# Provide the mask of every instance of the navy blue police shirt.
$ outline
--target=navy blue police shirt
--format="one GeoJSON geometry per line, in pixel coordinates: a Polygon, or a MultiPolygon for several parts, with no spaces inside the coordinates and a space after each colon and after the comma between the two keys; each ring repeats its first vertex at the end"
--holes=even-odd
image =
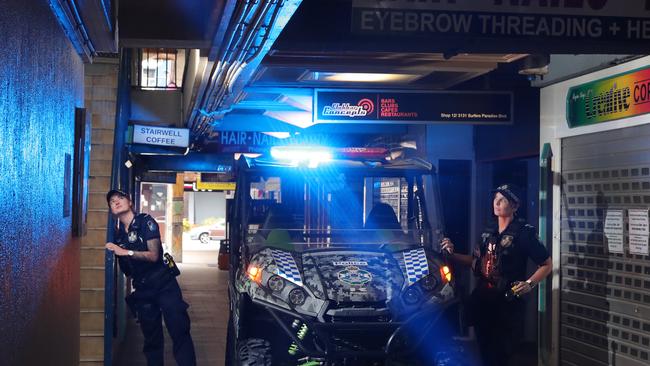
{"type": "Polygon", "coordinates": [[[529,258],[538,266],[544,263],[549,257],[547,249],[542,245],[537,236],[535,228],[522,221],[513,220],[503,232],[499,233],[496,224],[491,227],[482,234],[481,245],[475,249],[473,266],[475,273],[482,280],[482,285],[492,288],[503,290],[510,286],[511,282],[527,280],[527,262],[529,258]]]}
{"type": "Polygon", "coordinates": [[[162,253],[163,253],[160,237],[159,227],[154,218],[147,214],[142,213],[136,215],[130,225],[127,233],[124,226],[121,222],[115,232],[115,239],[117,244],[124,249],[136,251],[148,251],[147,240],[158,239],[158,244],[159,256],[158,261],[152,262],[140,260],[136,260],[128,256],[124,256],[118,257],[118,261],[123,272],[137,281],[140,280],[148,274],[160,268],[160,266],[164,266],[162,253]]]}

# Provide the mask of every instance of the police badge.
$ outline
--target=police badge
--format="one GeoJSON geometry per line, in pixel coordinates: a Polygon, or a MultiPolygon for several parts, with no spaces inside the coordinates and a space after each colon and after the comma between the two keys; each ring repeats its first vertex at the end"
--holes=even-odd
{"type": "Polygon", "coordinates": [[[372,280],[372,275],[369,271],[361,270],[355,266],[349,266],[344,270],[338,272],[338,276],[339,280],[350,285],[362,285],[372,280]]]}
{"type": "Polygon", "coordinates": [[[508,247],[512,244],[513,238],[513,236],[508,235],[504,235],[501,240],[500,244],[503,248],[507,248],[508,247]]]}
{"type": "Polygon", "coordinates": [[[128,240],[130,243],[134,243],[137,239],[137,233],[134,231],[130,231],[128,234],[128,240]]]}

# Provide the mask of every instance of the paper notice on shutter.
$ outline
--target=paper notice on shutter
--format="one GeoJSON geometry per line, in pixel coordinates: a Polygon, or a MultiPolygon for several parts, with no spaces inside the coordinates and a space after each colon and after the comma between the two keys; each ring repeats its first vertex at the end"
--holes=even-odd
{"type": "Polygon", "coordinates": [[[648,209],[628,209],[629,235],[646,236],[646,237],[650,234],[649,227],[648,209]]]}
{"type": "Polygon", "coordinates": [[[608,250],[611,253],[624,253],[624,245],[623,247],[624,239],[624,224],[623,222],[624,210],[607,210],[604,226],[604,233],[607,240],[608,250]]]}
{"type": "Polygon", "coordinates": [[[623,235],[624,227],[623,222],[623,218],[624,210],[607,210],[606,215],[604,228],[604,232],[609,238],[609,235],[623,235]]]}
{"type": "Polygon", "coordinates": [[[608,251],[611,253],[624,253],[623,241],[623,235],[611,234],[610,234],[606,236],[606,238],[608,247],[608,251]]]}
{"type": "Polygon", "coordinates": [[[645,255],[649,255],[648,246],[648,234],[644,235],[629,235],[629,244],[630,254],[645,255]]]}

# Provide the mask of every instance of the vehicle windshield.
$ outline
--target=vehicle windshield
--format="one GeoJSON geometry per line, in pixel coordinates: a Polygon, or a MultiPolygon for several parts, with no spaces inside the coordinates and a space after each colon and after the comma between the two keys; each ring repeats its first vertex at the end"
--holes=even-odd
{"type": "Polygon", "coordinates": [[[348,174],[332,169],[319,169],[309,170],[253,174],[248,181],[249,197],[245,233],[245,242],[253,253],[265,247],[294,251],[306,251],[319,249],[351,248],[355,250],[370,250],[397,251],[431,243],[431,228],[425,207],[422,180],[412,176],[399,176],[393,172],[390,176],[355,174],[348,174]]]}
{"type": "Polygon", "coordinates": [[[290,251],[304,251],[326,249],[348,249],[373,251],[375,250],[398,251],[421,245],[424,237],[424,230],[354,229],[331,230],[327,232],[322,232],[318,230],[286,229],[257,229],[249,227],[248,245],[257,249],[268,247],[290,251]]]}

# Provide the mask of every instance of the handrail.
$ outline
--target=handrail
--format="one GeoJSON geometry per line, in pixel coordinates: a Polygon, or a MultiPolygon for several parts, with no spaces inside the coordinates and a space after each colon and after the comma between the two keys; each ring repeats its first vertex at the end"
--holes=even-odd
{"type": "MultiPolygon", "coordinates": [[[[129,176],[128,171],[122,163],[126,159],[125,134],[128,129],[128,124],[130,113],[130,69],[131,53],[127,50],[122,50],[120,60],[116,106],[116,110],[111,177],[111,189],[119,188],[125,191],[129,191],[129,176]]],[[[116,333],[116,327],[115,316],[117,304],[117,279],[118,273],[113,253],[105,250],[105,288],[104,323],[104,365],[109,366],[113,365],[113,339],[116,333]]],[[[106,242],[112,242],[114,238],[114,229],[116,222],[112,215],[108,215],[106,242]]]]}

